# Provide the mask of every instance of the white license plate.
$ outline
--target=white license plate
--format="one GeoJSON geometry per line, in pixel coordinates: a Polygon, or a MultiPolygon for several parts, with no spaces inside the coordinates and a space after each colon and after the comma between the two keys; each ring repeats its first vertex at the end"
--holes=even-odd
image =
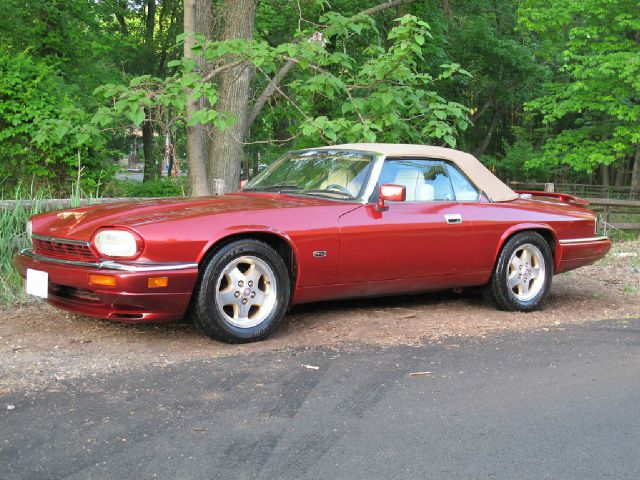
{"type": "Polygon", "coordinates": [[[37,296],[43,298],[47,298],[48,294],[48,273],[46,272],[31,269],[27,269],[26,276],[26,293],[32,295],[37,296]]]}

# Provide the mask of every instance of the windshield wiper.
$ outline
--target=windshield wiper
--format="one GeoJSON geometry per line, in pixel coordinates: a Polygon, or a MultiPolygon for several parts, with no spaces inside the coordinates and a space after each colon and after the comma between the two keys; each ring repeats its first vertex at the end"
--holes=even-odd
{"type": "Polygon", "coordinates": [[[356,199],[352,194],[336,189],[311,189],[309,190],[305,190],[299,193],[305,194],[318,195],[331,194],[340,195],[349,199],[356,199]]]}
{"type": "Polygon", "coordinates": [[[298,186],[290,184],[276,184],[262,187],[258,186],[258,187],[244,189],[247,191],[276,191],[280,192],[285,191],[289,191],[294,192],[300,190],[298,186]]]}

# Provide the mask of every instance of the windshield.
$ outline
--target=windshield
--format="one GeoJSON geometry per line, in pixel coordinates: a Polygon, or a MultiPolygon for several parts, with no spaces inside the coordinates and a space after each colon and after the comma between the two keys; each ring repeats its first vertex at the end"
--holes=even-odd
{"type": "Polygon", "coordinates": [[[373,160],[371,155],[361,152],[354,152],[322,150],[303,152],[295,152],[285,155],[248,183],[244,191],[274,191],[305,195],[313,195],[336,199],[359,200],[363,194],[369,175],[373,160]]]}

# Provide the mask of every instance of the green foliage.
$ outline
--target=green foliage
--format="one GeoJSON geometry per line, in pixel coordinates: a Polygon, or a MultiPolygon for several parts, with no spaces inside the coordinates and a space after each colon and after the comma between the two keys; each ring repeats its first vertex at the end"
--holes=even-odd
{"type": "Polygon", "coordinates": [[[29,242],[26,232],[26,225],[30,216],[41,212],[42,208],[41,201],[46,194],[42,191],[31,189],[26,191],[18,184],[12,197],[7,198],[0,194],[0,200],[12,199],[17,200],[30,199],[30,205],[26,207],[19,203],[15,208],[0,208],[0,304],[10,303],[24,298],[23,282],[20,276],[13,267],[12,260],[13,254],[20,249],[28,246],[29,242]]]}
{"type": "MultiPolygon", "coordinates": [[[[110,180],[112,160],[130,153],[132,128],[151,125],[159,140],[169,127],[180,158],[184,157],[186,92],[210,105],[191,118],[191,124],[203,124],[222,131],[237,120],[218,110],[218,77],[211,71],[233,62],[247,62],[255,68],[252,86],[256,98],[286,61],[296,62],[252,126],[245,153],[266,164],[285,150],[327,143],[369,141],[430,143],[451,146],[480,154],[500,176],[511,179],[585,178],[600,165],[628,168],[634,146],[640,142],[638,32],[637,2],[630,0],[570,0],[556,3],[543,0],[460,0],[443,3],[435,0],[415,2],[367,16],[356,13],[372,6],[369,0],[262,1],[258,4],[253,40],[214,41],[198,38],[193,49],[209,62],[204,68],[182,58],[182,0],[154,0],[156,14],[147,18],[149,1],[124,2],[109,0],[5,0],[0,27],[0,175],[16,178],[35,178],[64,193],[75,176],[78,151],[84,168],[80,188],[94,196],[110,180]]],[[[160,149],[147,128],[144,154],[153,173],[160,149]]],[[[224,10],[223,2],[214,2],[214,17],[224,10]]],[[[219,22],[215,22],[212,38],[218,38],[219,22]]]]}
{"type": "Polygon", "coordinates": [[[67,176],[76,168],[78,151],[84,160],[85,165],[91,167],[100,165],[100,161],[106,153],[106,141],[101,132],[89,122],[89,114],[78,105],[78,98],[73,95],[63,80],[51,67],[24,54],[12,55],[0,49],[0,156],[3,160],[0,164],[0,176],[17,179],[35,176],[53,179],[67,176]]]}
{"type": "Polygon", "coordinates": [[[630,0],[572,0],[551,3],[538,0],[527,0],[521,7],[521,23],[539,42],[541,55],[544,60],[559,65],[558,71],[552,80],[545,84],[543,94],[526,104],[526,111],[539,119],[548,128],[548,134],[540,155],[530,162],[531,166],[565,164],[578,171],[590,172],[600,165],[609,165],[631,156],[636,144],[640,142],[640,27],[637,2],[630,0]]]}
{"type": "Polygon", "coordinates": [[[146,181],[144,183],[132,181],[116,181],[109,185],[104,195],[115,197],[147,197],[151,198],[160,197],[188,196],[188,179],[185,177],[176,177],[174,178],[164,178],[146,181]]]}
{"type": "MultiPolygon", "coordinates": [[[[360,16],[349,18],[330,12],[321,18],[325,25],[324,41],[308,41],[312,33],[304,32],[300,41],[282,43],[274,47],[261,40],[208,41],[200,36],[191,50],[215,64],[223,59],[229,62],[249,62],[266,78],[274,74],[281,62],[293,59],[302,71],[286,86],[296,101],[288,97],[297,117],[291,126],[292,136],[302,136],[302,143],[374,142],[443,143],[455,147],[457,134],[468,126],[467,108],[458,103],[448,101],[436,92],[434,84],[452,77],[469,74],[457,64],[442,64],[435,75],[423,71],[423,46],[431,37],[428,24],[410,15],[399,18],[387,36],[389,46],[367,45],[354,52],[333,48],[376,31],[370,17],[360,16]]],[[[161,124],[166,108],[171,107],[174,115],[184,113],[185,91],[189,89],[194,98],[205,98],[209,106],[192,117],[191,123],[211,124],[222,130],[236,120],[216,110],[217,94],[215,83],[197,73],[193,61],[184,59],[170,62],[179,72],[164,79],[147,76],[134,77],[127,85],[106,85],[97,89],[96,93],[109,102],[109,107],[100,108],[93,121],[101,125],[108,125],[117,118],[139,125],[145,120],[145,112],[151,112],[154,119],[161,124]]]]}
{"type": "Polygon", "coordinates": [[[304,143],[376,142],[427,143],[441,143],[455,147],[457,134],[468,126],[467,108],[459,103],[446,100],[436,91],[436,84],[453,76],[469,76],[458,64],[443,64],[433,73],[426,70],[423,53],[424,46],[431,38],[430,25],[409,14],[398,19],[386,38],[388,46],[367,45],[360,51],[340,51],[329,46],[344,44],[346,35],[351,40],[375,28],[370,20],[346,19],[336,13],[322,18],[328,24],[327,33],[328,48],[299,48],[297,53],[301,66],[307,66],[307,74],[288,85],[300,103],[301,123],[295,127],[305,138],[304,143]],[[322,115],[313,115],[314,106],[321,104],[328,112],[322,115]]]}

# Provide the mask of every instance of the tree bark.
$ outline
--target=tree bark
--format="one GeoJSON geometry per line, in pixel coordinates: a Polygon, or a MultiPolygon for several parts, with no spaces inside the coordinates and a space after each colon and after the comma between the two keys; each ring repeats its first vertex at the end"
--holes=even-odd
{"type": "Polygon", "coordinates": [[[442,5],[443,13],[448,17],[452,17],[452,11],[449,0],[442,0],[442,5]]]}
{"type": "Polygon", "coordinates": [[[622,187],[624,184],[624,180],[625,172],[626,160],[623,165],[619,168],[615,168],[615,179],[614,183],[615,187],[622,187]]]}
{"type": "Polygon", "coordinates": [[[155,0],[147,0],[147,11],[145,21],[145,46],[148,48],[152,47],[153,43],[154,30],[155,24],[156,4],[155,0]]]}
{"type": "Polygon", "coordinates": [[[601,183],[602,187],[608,188],[610,185],[610,175],[609,166],[605,165],[601,165],[601,183]]]}
{"type": "Polygon", "coordinates": [[[149,112],[145,110],[146,114],[146,119],[142,125],[143,154],[145,162],[144,169],[143,182],[157,178],[159,172],[158,167],[158,163],[154,157],[154,142],[153,127],[151,121],[149,120],[150,116],[149,112]]]}
{"type": "Polygon", "coordinates": [[[255,120],[267,101],[275,92],[278,86],[291,69],[296,63],[293,59],[289,59],[279,70],[268,84],[254,103],[248,118],[248,124],[251,125],[255,120]]]}
{"type": "MultiPolygon", "coordinates": [[[[147,181],[158,177],[158,167],[157,163],[153,157],[154,144],[153,129],[151,122],[150,112],[146,111],[146,119],[142,126],[142,133],[143,149],[145,161],[143,181],[147,181]]],[[[153,60],[155,16],[156,8],[155,0],[147,0],[147,10],[145,20],[145,27],[144,46],[143,50],[145,59],[144,63],[146,66],[145,71],[151,71],[153,60]]]]}
{"type": "Polygon", "coordinates": [[[501,109],[496,109],[493,114],[489,127],[482,142],[474,152],[474,156],[479,157],[484,154],[489,144],[493,134],[495,131],[499,117],[501,113],[501,109]]]}
{"type": "Polygon", "coordinates": [[[413,3],[416,0],[388,0],[373,7],[364,10],[358,13],[364,15],[372,15],[392,7],[399,6],[405,4],[413,3]]]}
{"type": "MultiPolygon", "coordinates": [[[[187,152],[191,192],[192,196],[206,196],[212,194],[207,179],[207,165],[209,142],[205,125],[198,124],[191,126],[187,126],[187,152]]],[[[203,69],[204,63],[203,57],[196,57],[191,50],[194,43],[194,35],[198,33],[207,35],[209,30],[211,18],[211,0],[184,0],[184,30],[187,35],[184,44],[184,58],[195,58],[199,67],[203,69]]],[[[188,122],[197,111],[206,107],[206,102],[204,98],[193,99],[191,89],[187,89],[186,115],[188,122]]]]}
{"type": "Polygon", "coordinates": [[[126,36],[128,35],[128,28],[124,14],[126,10],[127,6],[126,0],[118,3],[116,7],[116,11],[115,15],[120,26],[122,34],[126,36]]]}
{"type": "MultiPolygon", "coordinates": [[[[249,130],[249,109],[250,85],[253,74],[253,70],[249,63],[241,63],[225,71],[220,75],[219,98],[216,109],[229,115],[235,122],[222,131],[214,127],[211,145],[209,161],[209,179],[221,179],[224,183],[225,192],[234,191],[238,188],[240,176],[240,166],[243,159],[243,144],[249,130]]],[[[222,33],[222,40],[241,38],[248,39],[252,38],[256,6],[256,0],[226,0],[224,9],[225,17],[225,22],[222,33]]]]}
{"type": "Polygon", "coordinates": [[[636,145],[636,149],[633,162],[633,166],[631,172],[631,182],[630,184],[632,192],[640,194],[640,143],[636,145]]]}

